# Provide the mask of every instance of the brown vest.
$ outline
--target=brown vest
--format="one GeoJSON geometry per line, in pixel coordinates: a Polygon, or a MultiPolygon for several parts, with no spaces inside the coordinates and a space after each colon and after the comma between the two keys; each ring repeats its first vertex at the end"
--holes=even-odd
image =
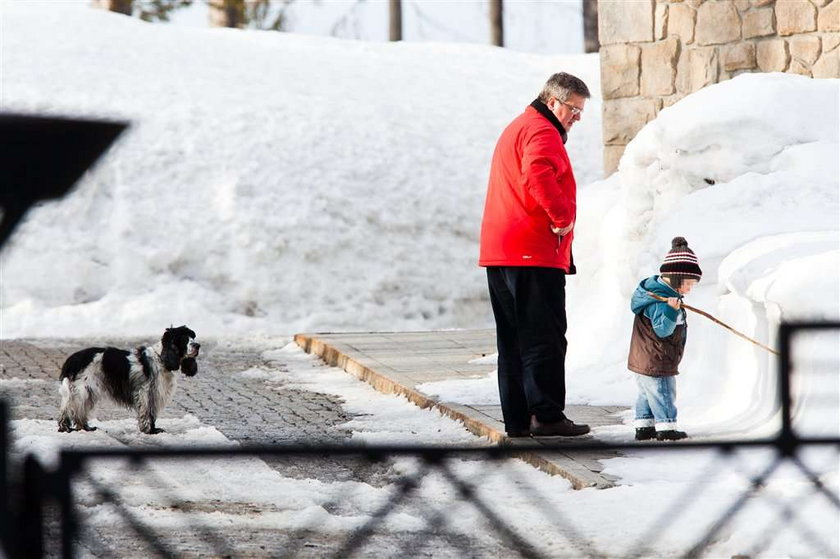
{"type": "MultiPolygon", "coordinates": [[[[670,336],[663,338],[658,337],[654,331],[651,322],[642,312],[635,316],[628,360],[628,369],[639,374],[650,376],[673,376],[679,374],[678,367],[683,355],[686,331],[686,323],[679,324],[670,336]]],[[[684,320],[685,319],[684,310],[682,310],[684,320]]]]}

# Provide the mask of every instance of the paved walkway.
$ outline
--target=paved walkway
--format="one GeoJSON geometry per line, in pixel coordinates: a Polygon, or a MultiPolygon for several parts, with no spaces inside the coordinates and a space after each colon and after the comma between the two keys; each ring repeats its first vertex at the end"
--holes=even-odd
{"type": "MultiPolygon", "coordinates": [[[[575,488],[594,487],[603,488],[612,487],[615,480],[602,473],[602,459],[618,456],[616,451],[591,451],[568,454],[541,451],[533,447],[548,446],[554,448],[566,441],[595,440],[592,435],[573,438],[510,439],[505,436],[500,406],[440,401],[432,395],[423,392],[423,383],[457,379],[468,379],[495,371],[495,364],[477,364],[469,361],[496,353],[494,330],[448,330],[444,331],[298,334],[294,339],[305,351],[319,356],[331,365],[340,367],[383,392],[401,394],[420,407],[433,408],[461,422],[472,432],[501,444],[518,445],[524,447],[520,457],[525,461],[547,472],[567,478],[575,488]]],[[[567,406],[567,414],[575,420],[594,427],[622,423],[616,413],[626,408],[601,406],[567,406]]]]}

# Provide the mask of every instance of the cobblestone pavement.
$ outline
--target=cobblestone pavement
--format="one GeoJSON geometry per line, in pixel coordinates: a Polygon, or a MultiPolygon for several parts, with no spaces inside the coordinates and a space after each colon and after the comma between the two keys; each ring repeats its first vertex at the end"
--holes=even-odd
{"type": "MultiPolygon", "coordinates": [[[[245,444],[276,444],[280,443],[339,444],[348,440],[351,434],[339,426],[351,418],[342,410],[340,398],[276,385],[267,390],[264,380],[235,375],[253,367],[285,371],[285,366],[274,361],[269,365],[259,357],[266,346],[249,345],[247,341],[227,342],[202,340],[198,375],[191,378],[180,376],[174,398],[161,414],[161,419],[181,417],[186,413],[194,414],[203,424],[211,425],[230,439],[245,444]]],[[[149,344],[150,340],[3,340],[0,344],[0,378],[22,380],[0,385],[0,397],[7,397],[13,402],[12,418],[56,420],[59,400],[57,379],[64,359],[78,349],[91,346],[109,346],[128,348],[149,344]]],[[[358,461],[343,459],[339,462],[326,458],[306,461],[297,458],[285,460],[266,458],[265,462],[282,468],[286,477],[313,477],[323,481],[346,480],[365,474],[373,484],[385,471],[382,466],[367,465],[368,472],[360,472],[358,461]]],[[[94,414],[98,420],[134,418],[133,412],[103,401],[96,408],[94,414]]]]}
{"type": "MultiPolygon", "coordinates": [[[[243,341],[227,342],[200,340],[202,344],[198,375],[191,378],[181,377],[173,400],[161,415],[161,419],[182,417],[186,413],[193,414],[204,424],[212,426],[232,440],[247,444],[300,443],[315,444],[320,443],[339,444],[348,440],[351,434],[340,426],[350,419],[337,397],[276,385],[267,390],[265,381],[235,374],[253,367],[283,371],[286,367],[273,361],[271,366],[262,360],[261,353],[266,348],[243,341]]],[[[58,409],[57,377],[64,359],[76,350],[90,346],[112,346],[126,348],[149,344],[150,340],[103,339],[91,340],[0,340],[0,396],[12,402],[11,419],[56,420],[58,409]]],[[[336,551],[336,537],[305,530],[255,530],[234,525],[227,529],[218,529],[197,539],[194,534],[167,534],[165,543],[184,557],[227,556],[278,556],[272,551],[279,548],[292,549],[294,557],[320,557],[336,551]]],[[[380,487],[398,480],[387,460],[381,462],[324,456],[316,458],[264,459],[285,477],[316,479],[323,482],[353,480],[380,487]]],[[[85,537],[84,555],[96,556],[148,557],[149,546],[136,536],[97,529],[93,538],[85,537]]],[[[472,555],[470,541],[444,535],[438,544],[429,546],[429,538],[421,535],[416,555],[442,557],[472,555]]],[[[374,549],[377,556],[395,556],[407,538],[417,539],[418,533],[410,534],[375,534],[360,553],[365,554],[374,549]]],[[[133,412],[101,402],[93,415],[100,421],[133,418],[133,412]]],[[[58,521],[53,517],[47,524],[47,536],[58,540],[58,521]]],[[[242,502],[240,511],[224,511],[230,514],[254,514],[253,506],[242,502]]],[[[343,503],[335,503],[335,514],[342,515],[343,503]]],[[[214,506],[212,500],[191,506],[214,506]]],[[[225,502],[227,508],[239,506],[225,502]]]]}

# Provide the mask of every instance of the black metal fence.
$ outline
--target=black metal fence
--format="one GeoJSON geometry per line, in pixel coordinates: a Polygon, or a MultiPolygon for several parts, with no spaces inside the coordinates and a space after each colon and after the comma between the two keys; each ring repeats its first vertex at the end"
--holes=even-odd
{"type": "MultiPolygon", "coordinates": [[[[443,557],[546,557],[757,556],[782,554],[834,558],[840,554],[840,503],[837,474],[840,446],[836,428],[827,437],[800,433],[795,422],[792,376],[797,374],[792,348],[795,337],[823,331],[840,332],[840,322],[782,324],[779,334],[778,399],[779,431],[762,440],[682,441],[678,443],[608,444],[568,442],[554,448],[538,447],[541,452],[571,455],[599,450],[633,451],[632,456],[684,457],[683,463],[704,463],[697,476],[672,486],[680,489],[663,501],[661,492],[642,510],[629,512],[621,503],[631,488],[558,492],[534,482],[538,473],[514,460],[526,447],[289,446],[75,449],[62,451],[55,466],[46,467],[30,455],[21,464],[11,463],[7,406],[0,404],[0,480],[4,488],[0,511],[3,548],[8,556],[220,557],[253,556],[280,557],[418,556],[443,557]],[[354,483],[316,483],[299,475],[288,495],[274,502],[257,475],[238,484],[242,493],[223,499],[190,493],[191,471],[207,473],[207,460],[272,462],[282,474],[284,465],[305,464],[325,458],[366,464],[386,474],[364,492],[354,483]],[[603,504],[596,512],[578,503],[585,499],[603,504]],[[298,501],[308,491],[319,496],[307,505],[298,501]]],[[[824,374],[840,377],[839,359],[821,365],[824,374]]],[[[837,403],[829,398],[830,413],[838,414],[837,403]]],[[[245,473],[253,463],[242,462],[245,473]]]]}

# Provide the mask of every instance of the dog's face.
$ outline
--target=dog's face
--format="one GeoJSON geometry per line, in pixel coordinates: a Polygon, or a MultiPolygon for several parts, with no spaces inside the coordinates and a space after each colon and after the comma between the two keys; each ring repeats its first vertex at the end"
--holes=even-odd
{"type": "Polygon", "coordinates": [[[185,326],[181,326],[176,328],[167,328],[161,340],[162,348],[162,357],[165,369],[172,371],[180,369],[188,376],[196,375],[197,367],[195,359],[198,355],[200,347],[199,343],[193,341],[196,336],[195,332],[185,326]]]}

